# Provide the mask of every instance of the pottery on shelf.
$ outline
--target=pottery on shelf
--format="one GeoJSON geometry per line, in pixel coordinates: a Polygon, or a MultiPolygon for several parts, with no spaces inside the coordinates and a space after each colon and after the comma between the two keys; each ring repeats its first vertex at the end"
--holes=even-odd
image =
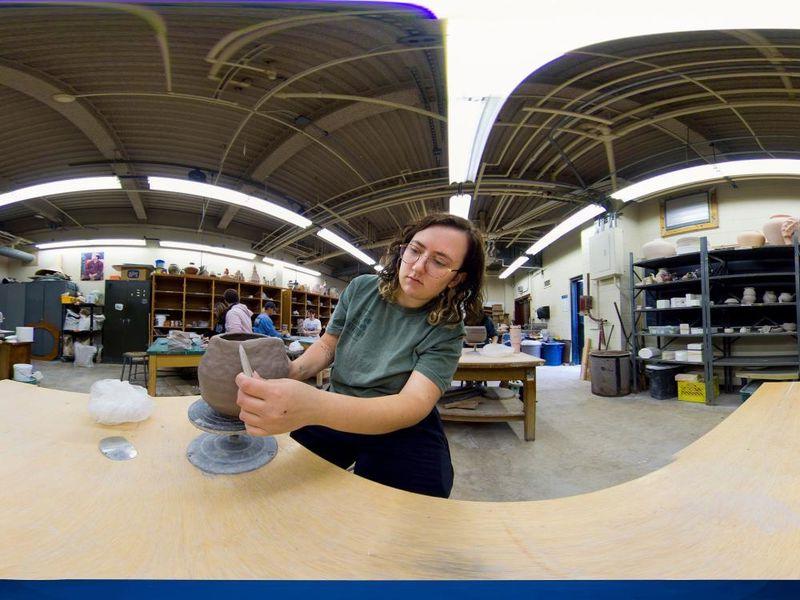
{"type": "Polygon", "coordinates": [[[171,275],[176,275],[180,273],[180,269],[177,264],[173,263],[169,265],[168,269],[168,273],[171,275]]]}
{"type": "Polygon", "coordinates": [[[788,322],[786,323],[782,323],[781,326],[784,330],[788,332],[792,332],[796,330],[796,323],[792,322],[788,322]]]}
{"type": "Polygon", "coordinates": [[[289,372],[289,362],[283,341],[277,338],[257,334],[231,333],[212,337],[198,367],[198,379],[202,398],[215,410],[220,414],[232,417],[238,417],[240,409],[236,402],[238,388],[235,383],[235,378],[242,370],[238,346],[243,346],[253,369],[264,379],[286,378],[289,372]]]}
{"type": "Polygon", "coordinates": [[[782,292],[778,297],[778,301],[779,303],[783,303],[792,302],[795,296],[794,294],[786,292],[782,292]]]}
{"type": "Polygon", "coordinates": [[[798,219],[789,215],[781,214],[771,216],[769,221],[763,225],[762,229],[768,243],[774,245],[790,245],[793,233],[798,229],[798,219]]]}
{"type": "Polygon", "coordinates": [[[197,275],[199,271],[199,270],[195,265],[193,262],[190,262],[188,266],[184,268],[184,270],[185,274],[190,275],[197,275]]]}
{"type": "Polygon", "coordinates": [[[673,275],[663,268],[659,268],[659,269],[655,276],[655,281],[659,283],[665,283],[673,281],[673,275]]]}
{"type": "Polygon", "coordinates": [[[763,296],[763,303],[768,304],[777,302],[777,295],[772,291],[766,291],[763,296]]]}
{"type": "Polygon", "coordinates": [[[752,231],[742,231],[737,237],[737,246],[742,247],[760,247],[764,246],[766,239],[764,235],[760,232],[750,230],[752,231]]]}
{"type": "Polygon", "coordinates": [[[260,277],[257,270],[256,266],[254,264],[250,278],[250,282],[253,283],[258,284],[260,281],[260,277]]]}
{"type": "Polygon", "coordinates": [[[678,255],[686,254],[700,251],[700,237],[694,236],[688,236],[677,239],[676,244],[676,251],[678,255]]]}
{"type": "Polygon", "coordinates": [[[236,279],[238,281],[245,281],[245,279],[243,273],[242,274],[241,270],[237,270],[235,274],[234,275],[234,279],[236,279]]]}
{"type": "Polygon", "coordinates": [[[206,266],[202,265],[199,268],[199,273],[197,273],[201,276],[209,276],[206,266]]]}
{"type": "Polygon", "coordinates": [[[677,252],[675,245],[660,238],[657,238],[646,243],[642,247],[642,251],[643,255],[646,260],[675,256],[677,252]]]}

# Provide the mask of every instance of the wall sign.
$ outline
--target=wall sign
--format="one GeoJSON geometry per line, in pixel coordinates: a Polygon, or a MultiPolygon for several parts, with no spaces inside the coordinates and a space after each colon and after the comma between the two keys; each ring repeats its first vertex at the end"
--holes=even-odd
{"type": "Polygon", "coordinates": [[[718,227],[719,223],[715,189],[702,192],[663,200],[660,205],[660,224],[662,237],[718,227]]]}

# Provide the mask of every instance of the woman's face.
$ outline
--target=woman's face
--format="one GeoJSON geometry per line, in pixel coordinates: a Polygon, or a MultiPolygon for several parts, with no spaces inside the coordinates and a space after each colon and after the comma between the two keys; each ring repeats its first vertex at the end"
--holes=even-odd
{"type": "Polygon", "coordinates": [[[409,243],[420,255],[417,261],[411,264],[401,260],[399,266],[399,275],[400,293],[397,301],[403,306],[418,307],[425,305],[448,287],[454,287],[463,279],[464,274],[449,270],[440,278],[431,275],[434,262],[439,268],[444,267],[457,270],[461,268],[468,250],[469,239],[466,232],[448,226],[434,225],[416,233],[409,243]]]}

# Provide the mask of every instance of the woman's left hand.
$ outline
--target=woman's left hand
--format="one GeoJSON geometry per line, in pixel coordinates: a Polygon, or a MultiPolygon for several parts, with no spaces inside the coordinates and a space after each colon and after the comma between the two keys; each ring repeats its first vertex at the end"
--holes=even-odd
{"type": "Polygon", "coordinates": [[[241,372],[236,378],[236,383],[239,388],[237,402],[241,409],[239,417],[245,424],[248,434],[262,436],[288,432],[313,423],[319,390],[304,383],[291,379],[261,379],[255,372],[253,377],[248,377],[241,372]]]}

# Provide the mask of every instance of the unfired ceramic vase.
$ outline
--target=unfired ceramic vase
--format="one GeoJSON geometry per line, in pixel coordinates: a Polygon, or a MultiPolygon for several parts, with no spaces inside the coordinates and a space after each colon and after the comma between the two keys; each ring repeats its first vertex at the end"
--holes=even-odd
{"type": "Polygon", "coordinates": [[[642,251],[644,258],[648,260],[651,259],[662,258],[676,255],[677,251],[675,245],[662,239],[658,238],[646,243],[642,247],[642,251]]]}
{"type": "Polygon", "coordinates": [[[798,227],[798,219],[789,215],[779,214],[771,216],[769,221],[763,225],[763,231],[768,243],[774,245],[790,245],[793,234],[798,227]]]}
{"type": "Polygon", "coordinates": [[[791,293],[786,292],[782,292],[778,297],[778,302],[781,303],[785,303],[792,302],[793,300],[795,295],[791,293]]]}
{"type": "Polygon", "coordinates": [[[243,345],[252,367],[263,379],[286,378],[289,372],[289,362],[282,339],[257,334],[231,333],[212,337],[198,368],[198,377],[202,398],[215,410],[221,414],[232,417],[238,417],[241,409],[236,403],[238,389],[235,383],[235,378],[242,370],[238,346],[243,345]]]}
{"type": "Polygon", "coordinates": [[[772,291],[766,291],[763,296],[763,303],[768,304],[777,302],[777,298],[776,294],[772,291]]]}
{"type": "Polygon", "coordinates": [[[762,233],[757,231],[742,231],[737,237],[737,245],[741,247],[760,247],[764,246],[766,239],[762,233]]]}

